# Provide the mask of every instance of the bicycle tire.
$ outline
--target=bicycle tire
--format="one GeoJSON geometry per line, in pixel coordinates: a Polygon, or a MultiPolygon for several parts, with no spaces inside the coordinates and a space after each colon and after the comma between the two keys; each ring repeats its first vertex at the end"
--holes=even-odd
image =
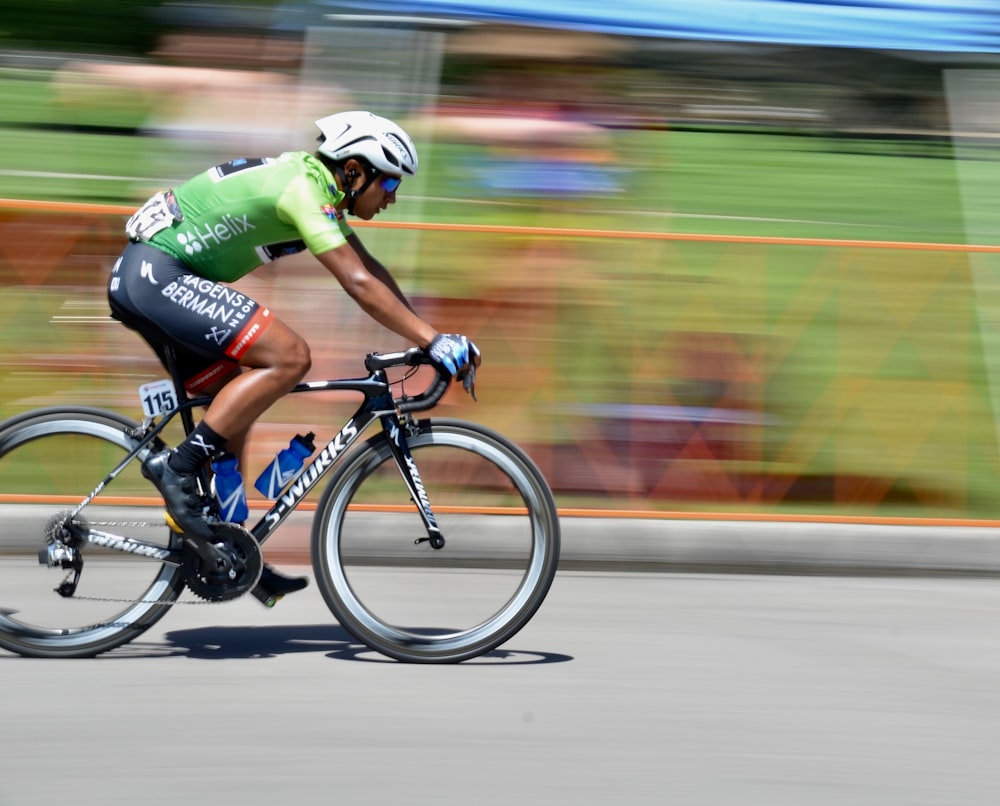
{"type": "MultiPolygon", "coordinates": [[[[0,647],[30,657],[91,657],[131,641],[159,620],[184,589],[184,573],[180,567],[87,545],[81,548],[84,564],[80,586],[73,597],[63,597],[51,588],[68,572],[41,564],[37,553],[46,546],[45,527],[55,515],[72,510],[136,444],[129,430],[138,426],[134,421],[109,411],[82,407],[61,407],[33,411],[0,423],[0,647]]],[[[172,548],[179,548],[179,538],[164,524],[162,498],[138,470],[146,451],[163,449],[157,439],[80,513],[91,526],[115,524],[110,531],[172,548]]]]}
{"type": "Polygon", "coordinates": [[[419,421],[407,441],[447,544],[440,551],[415,541],[427,533],[401,478],[384,433],[376,434],[349,455],[327,485],[317,505],[312,534],[312,556],[317,585],[339,624],[366,646],[399,661],[450,664],[483,655],[505,643],[528,623],[547,596],[558,566],[560,546],[559,520],[552,494],[540,470],[518,446],[490,429],[458,420],[436,419],[419,421]]]}

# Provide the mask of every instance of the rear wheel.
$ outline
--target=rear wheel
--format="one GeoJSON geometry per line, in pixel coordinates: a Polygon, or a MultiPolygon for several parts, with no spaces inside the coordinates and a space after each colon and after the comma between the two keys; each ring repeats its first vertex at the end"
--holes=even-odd
{"type": "Polygon", "coordinates": [[[511,638],[529,621],[544,600],[556,572],[559,555],[559,522],[552,495],[540,471],[516,445],[490,430],[460,421],[426,420],[406,439],[446,543],[440,550],[415,542],[427,534],[391,453],[387,436],[379,433],[348,458],[330,482],[319,503],[313,530],[313,556],[318,587],[341,625],[368,646],[396,659],[419,662],[456,662],[487,653],[511,638]]]}
{"type": "MultiPolygon", "coordinates": [[[[39,556],[69,514],[136,445],[129,431],[137,424],[113,413],[94,409],[61,408],[36,411],[0,424],[0,646],[19,654],[40,657],[85,657],[104,652],[135,638],[163,616],[184,589],[183,569],[159,560],[103,549],[88,543],[75,547],[84,561],[80,583],[73,596],[61,596],[55,589],[73,571],[41,564],[39,556]]],[[[180,549],[180,538],[165,525],[163,498],[139,472],[145,450],[80,513],[75,528],[87,528],[136,539],[164,549],[180,549]]]]}

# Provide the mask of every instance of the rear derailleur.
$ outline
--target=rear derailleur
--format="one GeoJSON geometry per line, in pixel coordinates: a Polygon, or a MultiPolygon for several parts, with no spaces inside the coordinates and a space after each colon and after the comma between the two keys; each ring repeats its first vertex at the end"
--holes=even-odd
{"type": "Polygon", "coordinates": [[[83,557],[79,548],[85,541],[84,537],[89,527],[82,518],[70,518],[69,513],[59,513],[51,518],[44,529],[46,544],[39,551],[39,563],[51,567],[60,567],[73,572],[55,590],[60,596],[68,598],[74,595],[79,584],[83,566],[83,557]]]}

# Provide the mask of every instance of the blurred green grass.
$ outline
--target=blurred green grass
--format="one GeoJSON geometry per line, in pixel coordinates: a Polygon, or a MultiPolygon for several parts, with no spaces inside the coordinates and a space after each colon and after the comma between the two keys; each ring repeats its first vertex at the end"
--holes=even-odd
{"type": "MultiPolygon", "coordinates": [[[[434,200],[421,208],[427,220],[524,224],[593,221],[605,227],[681,232],[962,243],[967,239],[951,144],[937,140],[832,137],[814,133],[792,135],[698,131],[641,131],[624,129],[613,132],[615,161],[606,167],[624,191],[605,199],[579,199],[563,205],[553,198],[492,198],[474,174],[490,156],[482,147],[448,143],[421,144],[425,172],[419,181],[423,192],[434,200]]],[[[0,69],[0,195],[13,198],[62,199],[127,203],[141,200],[148,193],[149,179],[175,180],[184,177],[155,175],[170,172],[172,151],[179,161],[184,149],[168,139],[138,136],[156,99],[142,94],[82,88],[77,94],[57,93],[46,71],[0,69]]],[[[984,158],[979,170],[1000,179],[1000,160],[984,158]]]]}

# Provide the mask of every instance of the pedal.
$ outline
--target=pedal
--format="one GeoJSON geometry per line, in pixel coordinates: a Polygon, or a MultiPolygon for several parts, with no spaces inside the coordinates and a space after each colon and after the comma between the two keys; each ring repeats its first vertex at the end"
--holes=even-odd
{"type": "Polygon", "coordinates": [[[164,510],[164,514],[166,523],[170,529],[174,532],[178,534],[183,534],[183,530],[168,511],[164,510]]]}
{"type": "MultiPolygon", "coordinates": [[[[171,530],[178,534],[185,534],[183,527],[175,520],[168,510],[163,510],[164,514],[165,522],[171,530]]],[[[209,518],[204,518],[209,524],[222,522],[217,519],[209,518]]]]}
{"type": "Polygon", "coordinates": [[[272,608],[284,597],[281,595],[277,595],[273,594],[258,584],[252,591],[251,591],[254,597],[258,599],[265,607],[272,608]]]}

